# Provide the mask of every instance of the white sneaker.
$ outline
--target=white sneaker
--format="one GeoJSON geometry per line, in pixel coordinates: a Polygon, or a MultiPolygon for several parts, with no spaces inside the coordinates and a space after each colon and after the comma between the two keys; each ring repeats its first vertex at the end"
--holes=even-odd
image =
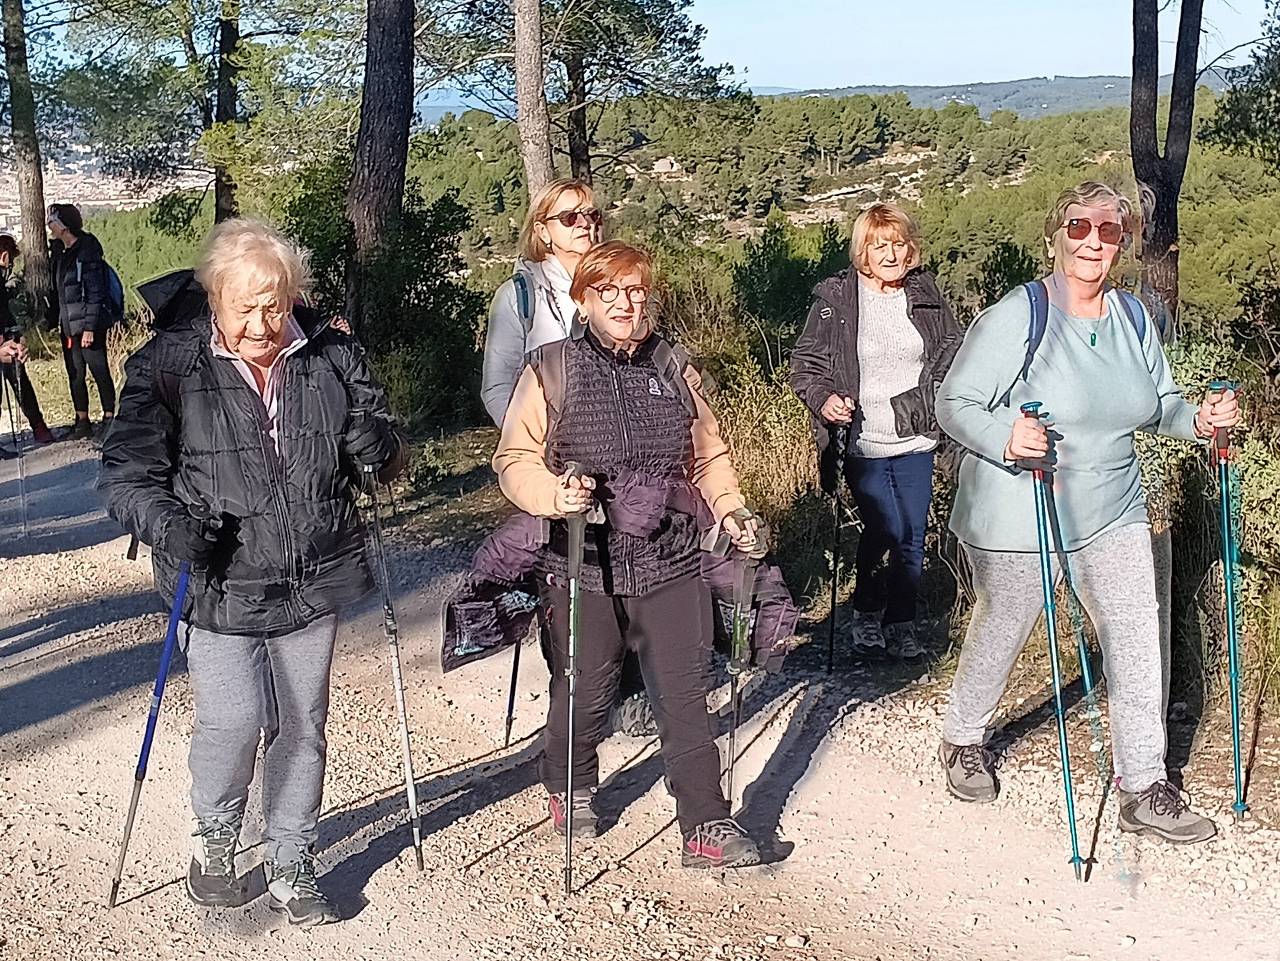
{"type": "Polygon", "coordinates": [[[901,659],[914,659],[925,655],[927,651],[918,638],[914,622],[908,621],[885,625],[883,631],[890,652],[901,659]]]}
{"type": "Polygon", "coordinates": [[[872,653],[885,653],[887,649],[885,634],[881,624],[881,613],[854,611],[853,622],[851,629],[851,641],[855,650],[872,653]]]}

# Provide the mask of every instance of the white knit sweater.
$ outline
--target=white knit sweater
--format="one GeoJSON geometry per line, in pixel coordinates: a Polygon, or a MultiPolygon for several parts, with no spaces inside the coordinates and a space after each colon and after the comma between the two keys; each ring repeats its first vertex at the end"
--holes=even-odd
{"type": "Polygon", "coordinates": [[[898,437],[890,398],[918,386],[923,367],[924,342],[909,316],[905,289],[900,288],[883,293],[873,290],[860,278],[857,344],[859,371],[859,396],[854,418],[853,454],[866,458],[881,458],[932,450],[937,444],[933,439],[918,435],[898,437]]]}

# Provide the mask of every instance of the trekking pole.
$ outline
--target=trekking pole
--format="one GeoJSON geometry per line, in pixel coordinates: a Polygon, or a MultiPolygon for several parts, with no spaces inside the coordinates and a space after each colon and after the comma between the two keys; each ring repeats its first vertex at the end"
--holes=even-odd
{"type": "MultiPolygon", "coordinates": [[[[566,823],[564,881],[566,897],[572,893],[572,862],[575,713],[577,669],[576,659],[579,641],[580,617],[579,583],[585,545],[586,513],[578,512],[566,517],[568,529],[568,553],[567,564],[568,586],[567,662],[565,674],[567,679],[567,769],[565,804],[565,819],[566,823]]],[[[585,472],[578,463],[567,464],[567,478],[581,478],[585,472]]]]}
{"type": "Polygon", "coordinates": [[[831,675],[834,670],[834,659],[837,612],[842,510],[842,487],[845,482],[844,473],[844,465],[849,434],[849,425],[838,426],[835,435],[837,462],[837,476],[835,482],[835,493],[833,507],[833,532],[831,600],[827,657],[827,674],[831,675]]]}
{"type": "MultiPolygon", "coordinates": [[[[1236,569],[1237,547],[1232,519],[1229,429],[1218,428],[1214,430],[1213,441],[1218,477],[1221,534],[1225,597],[1225,613],[1228,648],[1230,705],[1231,709],[1235,798],[1232,808],[1237,820],[1242,819],[1248,807],[1244,799],[1240,698],[1240,672],[1236,598],[1236,569]]],[[[1220,392],[1238,389],[1238,385],[1228,380],[1215,380],[1210,385],[1210,390],[1220,392]]]]}
{"type": "Polygon", "coordinates": [[[176,644],[178,629],[187,590],[190,571],[190,563],[183,561],[180,566],[174,600],[171,610],[141,747],[119,855],[112,881],[107,905],[110,910],[116,905],[129,843],[142,788],[144,782],[161,704],[169,672],[172,655],[176,644]]]}
{"type": "Polygon", "coordinates": [[[377,495],[378,484],[372,466],[364,465],[364,471],[368,481],[368,490],[371,501],[371,526],[377,575],[381,587],[384,631],[388,644],[394,694],[398,715],[405,789],[417,871],[424,871],[420,823],[416,792],[416,782],[413,768],[409,728],[399,645],[398,625],[394,609],[377,495]]]}
{"type": "Polygon", "coordinates": [[[740,678],[747,668],[750,646],[751,619],[756,571],[759,558],[763,556],[763,550],[754,550],[750,554],[735,550],[734,564],[737,570],[733,588],[732,646],[727,670],[730,681],[731,716],[728,743],[728,753],[726,787],[726,798],[732,807],[734,792],[734,774],[736,758],[736,743],[741,711],[741,693],[740,678]]]}
{"type": "MultiPolygon", "coordinates": [[[[1077,881],[1082,880],[1082,860],[1080,856],[1063,698],[1056,621],[1055,585],[1051,564],[1049,529],[1044,473],[1043,469],[1033,469],[1033,480],[1042,586],[1058,736],[1072,855],[1071,860],[1077,881]]],[[[1030,402],[1022,405],[1020,409],[1024,416],[1039,420],[1042,402],[1030,402]]]]}
{"type": "Polygon", "coordinates": [[[522,643],[518,638],[513,648],[512,669],[505,722],[504,743],[504,748],[509,747],[514,723],[517,685],[522,643]]]}
{"type": "Polygon", "coordinates": [[[5,397],[14,448],[18,463],[20,502],[23,538],[28,537],[28,510],[26,490],[25,458],[18,429],[14,407],[20,404],[18,383],[20,383],[22,372],[21,364],[14,360],[15,384],[11,393],[8,388],[7,379],[0,378],[5,381],[5,397]]]}

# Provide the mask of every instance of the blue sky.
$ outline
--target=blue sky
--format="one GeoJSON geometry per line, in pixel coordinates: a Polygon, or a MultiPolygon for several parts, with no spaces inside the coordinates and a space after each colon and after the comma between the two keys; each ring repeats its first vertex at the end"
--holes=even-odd
{"type": "MultiPolygon", "coordinates": [[[[691,18],[708,29],[704,52],[708,63],[732,63],[749,85],[805,88],[873,84],[948,84],[1052,75],[1130,74],[1131,46],[1130,0],[695,0],[691,18]]],[[[1202,64],[1230,47],[1258,37],[1266,0],[1204,0],[1207,35],[1202,41],[1202,64]]],[[[1172,66],[1177,12],[1162,18],[1162,62],[1166,73],[1172,66]]]]}

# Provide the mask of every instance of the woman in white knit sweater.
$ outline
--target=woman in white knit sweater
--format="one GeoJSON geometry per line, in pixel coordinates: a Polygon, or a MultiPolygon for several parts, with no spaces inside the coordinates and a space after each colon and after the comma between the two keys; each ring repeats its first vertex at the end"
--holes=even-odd
{"type": "Polygon", "coordinates": [[[850,251],[851,267],[818,285],[805,327],[792,354],[792,386],[813,414],[823,488],[832,493],[841,476],[849,485],[864,526],[857,550],[853,642],[861,652],[889,652],[908,659],[926,653],[915,629],[925,530],[932,493],[933,460],[940,433],[933,412],[934,394],[960,344],[962,334],[933,277],[920,268],[920,243],[916,225],[906,213],[891,204],[875,204],[860,214],[854,225],[850,251]]]}

